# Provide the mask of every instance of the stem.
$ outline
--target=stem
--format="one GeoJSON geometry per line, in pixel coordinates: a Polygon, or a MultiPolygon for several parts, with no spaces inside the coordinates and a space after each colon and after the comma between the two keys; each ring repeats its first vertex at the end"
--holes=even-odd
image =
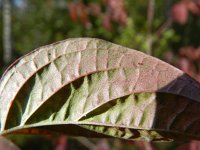
{"type": "Polygon", "coordinates": [[[160,37],[165,30],[171,26],[172,22],[172,20],[170,16],[158,29],[155,33],[156,36],[159,37],[160,37]]]}
{"type": "Polygon", "coordinates": [[[12,57],[12,53],[11,40],[11,7],[10,0],[4,0],[3,3],[3,48],[4,52],[3,59],[5,64],[7,64],[11,61],[12,57]]]}
{"type": "Polygon", "coordinates": [[[90,150],[94,148],[95,146],[96,145],[92,143],[89,139],[83,137],[79,137],[74,139],[76,139],[76,140],[86,147],[90,150]]]}
{"type": "Polygon", "coordinates": [[[154,15],[154,7],[155,3],[154,0],[148,0],[147,16],[147,34],[148,32],[147,39],[148,50],[147,53],[151,55],[152,55],[152,51],[153,39],[152,30],[154,15]]]}

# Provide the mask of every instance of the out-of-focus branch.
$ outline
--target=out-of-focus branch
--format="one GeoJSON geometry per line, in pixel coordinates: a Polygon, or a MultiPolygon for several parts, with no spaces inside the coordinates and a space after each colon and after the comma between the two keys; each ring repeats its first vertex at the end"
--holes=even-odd
{"type": "Polygon", "coordinates": [[[95,146],[96,145],[89,140],[89,139],[82,137],[77,137],[79,138],[74,138],[83,145],[90,150],[92,150],[95,146]]]}
{"type": "Polygon", "coordinates": [[[11,61],[12,57],[12,53],[11,40],[11,5],[10,0],[3,0],[3,48],[4,52],[3,59],[5,64],[7,64],[11,61]]]}
{"type": "Polygon", "coordinates": [[[153,0],[148,0],[147,16],[147,30],[148,34],[147,39],[148,49],[147,53],[151,55],[152,53],[152,49],[153,39],[152,30],[154,15],[154,9],[155,1],[153,0]]]}
{"type": "Polygon", "coordinates": [[[172,22],[172,18],[170,16],[158,29],[155,33],[156,36],[159,37],[160,37],[163,32],[168,28],[171,26],[172,22]]]}

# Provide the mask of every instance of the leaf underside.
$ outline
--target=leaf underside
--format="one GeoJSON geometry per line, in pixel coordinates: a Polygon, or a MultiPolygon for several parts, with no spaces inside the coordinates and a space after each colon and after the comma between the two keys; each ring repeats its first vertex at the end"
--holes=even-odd
{"type": "Polygon", "coordinates": [[[21,58],[14,63],[4,74],[1,80],[0,85],[1,134],[4,135],[13,133],[44,134],[51,132],[59,132],[74,136],[99,137],[113,137],[125,139],[159,141],[185,139],[200,139],[200,111],[199,107],[200,87],[198,83],[178,69],[160,60],[137,51],[102,40],[89,38],[80,38],[76,39],[70,39],[40,48],[21,58]]]}

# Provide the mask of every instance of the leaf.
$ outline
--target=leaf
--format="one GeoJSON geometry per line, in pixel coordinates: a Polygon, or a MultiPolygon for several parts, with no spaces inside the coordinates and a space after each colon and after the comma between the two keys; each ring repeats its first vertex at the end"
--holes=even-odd
{"type": "Polygon", "coordinates": [[[3,150],[20,150],[18,147],[8,140],[4,138],[1,136],[0,137],[0,149],[3,150]]]}
{"type": "Polygon", "coordinates": [[[160,140],[185,139],[200,139],[199,127],[200,123],[200,106],[199,102],[200,92],[200,85],[194,80],[178,69],[158,59],[137,51],[108,42],[102,40],[89,38],[77,38],[63,41],[47,46],[42,47],[30,53],[16,61],[4,74],[0,83],[1,134],[4,135],[14,133],[46,134],[49,132],[59,132],[74,136],[97,137],[113,137],[127,139],[151,140],[156,141],[160,140]]]}

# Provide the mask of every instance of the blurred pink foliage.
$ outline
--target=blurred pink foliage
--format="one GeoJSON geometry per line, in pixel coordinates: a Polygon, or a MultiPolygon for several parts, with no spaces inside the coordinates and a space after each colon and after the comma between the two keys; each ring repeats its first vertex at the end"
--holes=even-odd
{"type": "Polygon", "coordinates": [[[176,22],[180,24],[185,24],[187,22],[189,13],[190,12],[195,15],[200,16],[200,0],[181,0],[181,1],[177,3],[172,6],[172,17],[175,23],[176,22]]]}
{"type": "Polygon", "coordinates": [[[87,5],[80,1],[81,2],[70,2],[68,6],[70,16],[72,21],[75,22],[80,21],[82,25],[83,25],[87,28],[89,28],[91,24],[90,15],[92,16],[99,17],[101,20],[103,27],[109,31],[112,31],[112,22],[115,22],[121,25],[125,25],[127,21],[127,11],[125,10],[124,1],[125,0],[104,0],[105,7],[105,11],[103,11],[103,10],[99,4],[92,2],[87,5]]]}
{"type": "Polygon", "coordinates": [[[191,142],[184,144],[180,145],[176,150],[200,150],[200,142],[198,141],[191,141],[191,142]]]}
{"type": "Polygon", "coordinates": [[[198,81],[200,82],[200,69],[199,71],[200,67],[200,47],[195,48],[190,46],[186,47],[182,47],[180,50],[179,55],[179,60],[177,64],[178,67],[185,72],[194,78],[198,81]]]}

